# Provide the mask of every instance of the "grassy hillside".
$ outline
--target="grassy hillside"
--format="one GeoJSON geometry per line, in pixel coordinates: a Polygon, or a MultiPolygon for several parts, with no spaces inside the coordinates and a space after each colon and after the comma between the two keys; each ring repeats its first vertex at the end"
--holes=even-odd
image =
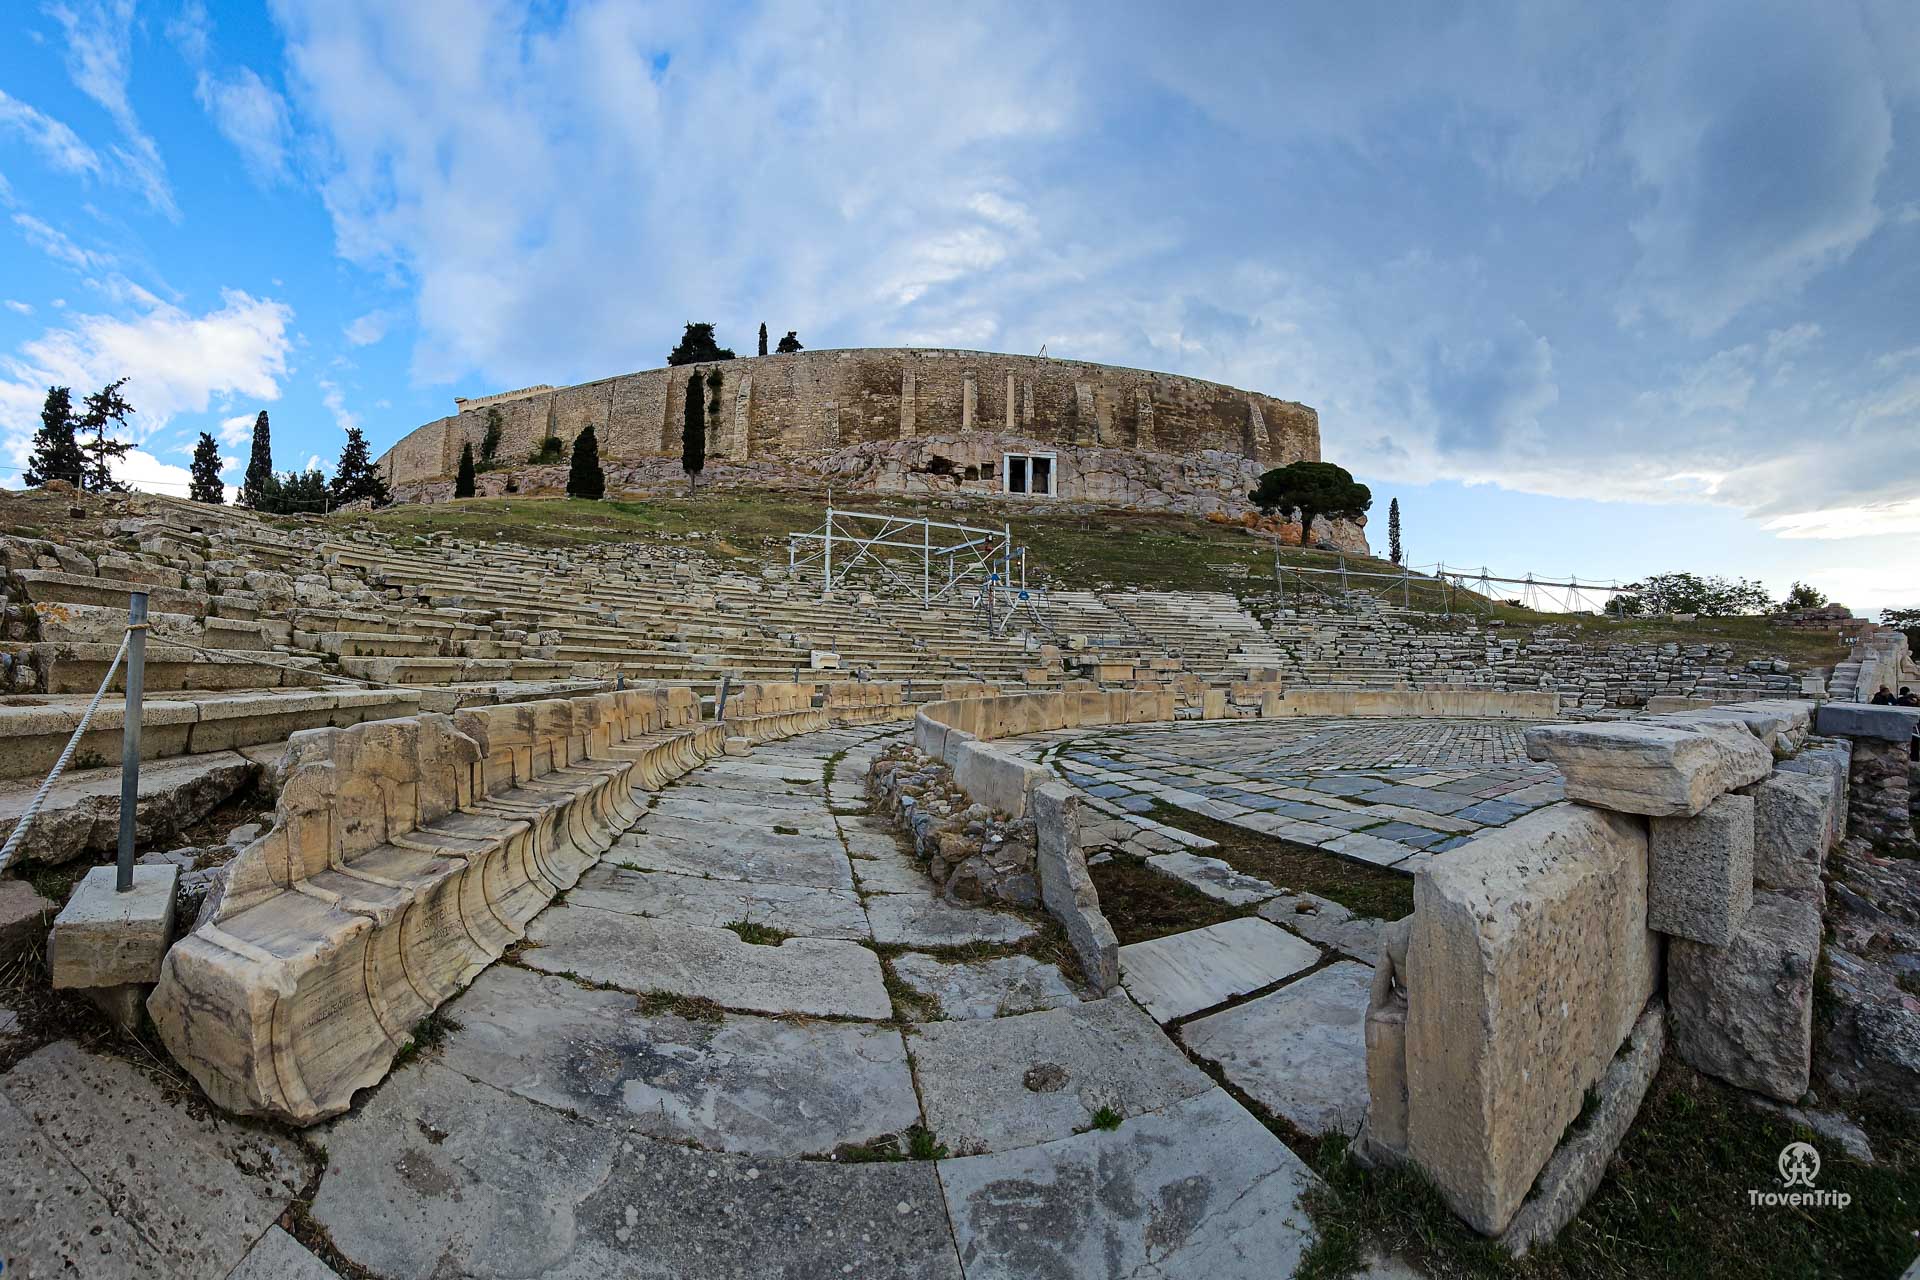
{"type": "MultiPolygon", "coordinates": [[[[858,509],[992,527],[1010,524],[1016,546],[1026,546],[1029,580],[1061,587],[1224,591],[1265,599],[1274,592],[1274,546],[1233,526],[1180,516],[1113,511],[1031,514],[1029,508],[860,496],[858,509]]],[[[702,534],[707,550],[725,558],[784,564],[788,532],[815,530],[824,519],[825,493],[716,491],[695,496],[595,502],[523,497],[398,505],[364,518],[395,537],[443,533],[477,541],[496,540],[543,548],[702,534]]],[[[1779,655],[1799,664],[1830,665],[1845,656],[1845,646],[1829,634],[1774,629],[1759,618],[1703,619],[1688,623],[1579,617],[1494,604],[1450,587],[1444,594],[1456,613],[1521,629],[1556,623],[1585,643],[1727,643],[1740,659],[1779,655]]],[[[1288,547],[1278,550],[1281,563],[1294,568],[1335,569],[1342,559],[1334,553],[1288,547]]],[[[1416,609],[1439,611],[1444,593],[1434,580],[1415,575],[1405,595],[1416,609]]],[[[1397,568],[1380,558],[1345,556],[1349,573],[1397,574],[1397,568]]],[[[1352,586],[1369,585],[1391,603],[1401,603],[1402,590],[1386,581],[1352,579],[1352,586]]],[[[1299,599],[1298,579],[1288,578],[1287,591],[1299,599]]]]}

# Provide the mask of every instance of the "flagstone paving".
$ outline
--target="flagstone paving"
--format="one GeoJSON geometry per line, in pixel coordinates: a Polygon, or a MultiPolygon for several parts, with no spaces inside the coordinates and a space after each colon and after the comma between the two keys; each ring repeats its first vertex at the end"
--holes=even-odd
{"type": "Polygon", "coordinates": [[[1131,947],[1126,986],[1100,999],[1028,946],[1042,918],[943,902],[881,819],[865,815],[859,779],[900,728],[821,731],[711,763],[661,794],[582,882],[533,921],[526,943],[444,1007],[428,1045],[304,1140],[215,1119],[129,1066],[61,1041],[0,1075],[0,1126],[10,1131],[0,1207],[7,1270],[111,1276],[328,1276],[324,1255],[370,1277],[919,1277],[1290,1276],[1312,1235],[1300,1198],[1316,1177],[1239,1099],[1252,1099],[1308,1130],[1346,1126],[1365,1081],[1352,1045],[1368,984],[1367,942],[1377,925],[1317,899],[1222,875],[1173,832],[1161,848],[1185,856],[1184,873],[1261,914],[1131,947]],[[152,1169],[127,1162],[129,1143],[159,1154],[152,1169]],[[751,802],[770,778],[784,790],[777,805],[751,802]]]}
{"type": "Polygon", "coordinates": [[[1411,873],[1486,828],[1499,826],[1565,797],[1557,768],[1525,758],[1525,724],[1508,721],[1307,718],[1179,724],[1046,735],[1052,767],[1100,808],[1142,826],[1158,802],[1346,857],[1411,873]]]}

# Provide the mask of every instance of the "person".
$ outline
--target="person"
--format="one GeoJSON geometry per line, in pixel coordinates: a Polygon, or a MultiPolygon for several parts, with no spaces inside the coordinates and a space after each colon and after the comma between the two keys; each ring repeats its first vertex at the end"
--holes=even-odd
{"type": "Polygon", "coordinates": [[[1920,707],[1920,696],[1915,695],[1911,688],[1907,686],[1902,686],[1899,695],[1894,701],[1894,705],[1905,707],[1920,707]]]}
{"type": "Polygon", "coordinates": [[[1892,705],[1895,701],[1894,696],[1890,689],[1882,685],[1871,698],[1871,705],[1892,705]]]}

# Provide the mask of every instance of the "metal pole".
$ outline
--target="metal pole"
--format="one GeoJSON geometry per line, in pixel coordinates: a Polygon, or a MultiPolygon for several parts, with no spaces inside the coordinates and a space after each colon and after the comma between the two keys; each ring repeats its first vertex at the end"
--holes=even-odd
{"type": "Polygon", "coordinates": [[[116,891],[125,893],[133,888],[135,831],[138,796],[144,686],[144,656],[147,628],[149,592],[134,589],[130,595],[128,622],[129,637],[123,720],[123,753],[116,876],[116,891]]]}
{"type": "Polygon", "coordinates": [[[729,691],[730,673],[723,673],[723,677],[717,693],[715,723],[724,723],[724,714],[729,691]]]}
{"type": "Polygon", "coordinates": [[[823,599],[831,590],[833,530],[833,509],[829,498],[826,526],[826,536],[824,544],[824,553],[825,557],[822,595],[823,599]]]}
{"type": "Polygon", "coordinates": [[[1344,594],[1348,589],[1348,584],[1344,551],[1339,553],[1338,561],[1340,576],[1341,589],[1344,594]]]}
{"type": "Polygon", "coordinates": [[[930,603],[930,566],[931,558],[930,537],[931,523],[929,519],[923,522],[923,604],[930,603]]]}

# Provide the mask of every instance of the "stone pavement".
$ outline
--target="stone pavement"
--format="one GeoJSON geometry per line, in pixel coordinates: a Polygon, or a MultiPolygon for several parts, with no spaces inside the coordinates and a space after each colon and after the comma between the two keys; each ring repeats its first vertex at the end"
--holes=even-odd
{"type": "Polygon", "coordinates": [[[1557,769],[1528,760],[1522,743],[1527,725],[1508,721],[1344,719],[1306,719],[1192,723],[1051,735],[1054,768],[1106,811],[1162,836],[1166,831],[1146,818],[1157,801],[1290,841],[1410,873],[1488,827],[1500,826],[1564,797],[1557,769]]]}
{"type": "Polygon", "coordinates": [[[1096,1000],[1027,943],[1045,923],[1015,913],[935,902],[920,867],[863,804],[866,765],[899,728],[820,732],[711,763],[663,792],[597,868],[536,920],[525,946],[484,973],[437,1018],[437,1034],[346,1114],[299,1137],[213,1115],[187,1090],[65,1041],[43,1048],[0,1077],[0,1125],[12,1126],[0,1210],[9,1273],[207,1277],[327,1276],[326,1256],[375,1277],[1104,1276],[1133,1274],[1286,1277],[1312,1237],[1299,1197],[1315,1175],[1196,1060],[1220,1062],[1234,1085],[1310,1133],[1347,1122],[1348,1052],[1342,963],[1319,967],[1321,949],[1256,916],[1232,923],[1259,936],[1170,945],[1173,962],[1134,965],[1136,990],[1096,1000]],[[1139,974],[1152,970],[1226,999],[1156,1020],[1139,974]],[[1230,1020],[1237,1015],[1279,1049],[1268,1055],[1230,1020]]]}

